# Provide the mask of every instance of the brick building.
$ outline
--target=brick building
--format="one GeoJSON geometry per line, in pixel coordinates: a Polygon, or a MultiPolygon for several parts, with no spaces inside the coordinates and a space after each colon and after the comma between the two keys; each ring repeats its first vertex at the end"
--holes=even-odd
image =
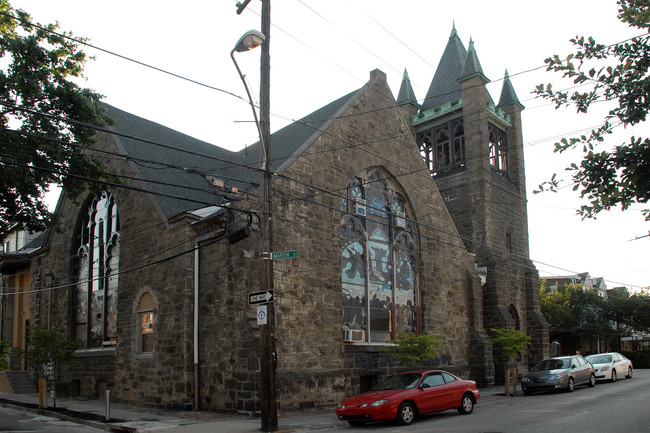
{"type": "MultiPolygon", "coordinates": [[[[454,29],[423,105],[418,104],[406,74],[396,101],[381,70],[372,71],[367,84],[273,134],[273,251],[298,251],[298,257],[274,261],[274,296],[278,395],[281,409],[331,405],[400,367],[380,347],[399,332],[428,332],[441,335],[445,345],[439,356],[429,362],[484,385],[494,383],[504,364],[488,338],[491,327],[513,327],[534,337],[524,366],[548,353],[548,330],[539,310],[536,270],[529,259],[520,105],[507,76],[498,105],[492,101],[472,42],[466,51],[454,29]]],[[[259,287],[259,143],[232,153],[107,105],[108,114],[115,120],[111,133],[100,133],[93,151],[123,183],[109,187],[100,195],[72,201],[63,194],[56,209],[63,223],[59,232],[49,232],[41,260],[56,276],[55,296],[31,294],[31,317],[36,325],[66,328],[83,344],[72,362],[60,367],[60,381],[68,394],[96,398],[109,388],[113,400],[167,408],[256,412],[260,406],[260,328],[247,296],[259,287]]]]}

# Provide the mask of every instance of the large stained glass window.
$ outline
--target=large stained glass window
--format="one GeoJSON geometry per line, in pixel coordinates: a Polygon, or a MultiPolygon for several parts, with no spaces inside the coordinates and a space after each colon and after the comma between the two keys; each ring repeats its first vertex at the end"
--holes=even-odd
{"type": "Polygon", "coordinates": [[[417,298],[415,261],[414,257],[416,248],[415,233],[407,211],[405,198],[381,170],[371,168],[350,182],[346,197],[343,201],[341,227],[341,271],[343,303],[343,337],[345,341],[379,343],[395,338],[397,332],[417,332],[417,298]]]}
{"type": "Polygon", "coordinates": [[[116,315],[120,241],[119,224],[117,206],[111,194],[104,192],[90,203],[83,218],[78,239],[76,270],[77,283],[75,292],[74,333],[82,348],[92,348],[115,345],[116,341],[116,315]]]}

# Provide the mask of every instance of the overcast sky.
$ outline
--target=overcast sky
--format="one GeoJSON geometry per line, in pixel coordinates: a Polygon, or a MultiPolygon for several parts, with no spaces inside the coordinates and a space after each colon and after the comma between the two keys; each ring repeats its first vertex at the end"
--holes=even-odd
{"type": "MultiPolygon", "coordinates": [[[[564,89],[572,84],[543,69],[544,59],[553,54],[565,55],[573,50],[569,40],[576,35],[593,36],[600,42],[610,44],[642,34],[618,22],[614,0],[547,0],[541,3],[518,0],[445,0],[275,0],[272,4],[271,59],[271,129],[276,130],[367,83],[371,69],[383,70],[396,97],[405,67],[420,103],[424,97],[454,25],[467,49],[471,36],[486,76],[492,81],[487,88],[498,101],[504,73],[507,68],[520,101],[524,104],[523,125],[529,210],[530,254],[542,276],[548,276],[587,272],[593,277],[605,277],[609,288],[620,286],[638,288],[650,286],[650,224],[645,222],[638,206],[625,212],[613,211],[584,222],[575,212],[581,199],[567,186],[558,193],[532,194],[532,190],[555,173],[568,180],[563,167],[581,157],[579,153],[560,157],[552,152],[554,143],[561,137],[584,132],[601,123],[607,104],[598,104],[589,115],[576,115],[572,108],[557,110],[549,103],[532,97],[531,92],[537,84],[551,82],[564,89]]],[[[85,86],[103,94],[107,103],[219,146],[236,150],[257,140],[257,133],[241,82],[230,58],[230,51],[244,31],[260,28],[261,1],[253,0],[241,15],[236,14],[236,0],[167,1],[11,0],[13,6],[30,12],[36,21],[43,23],[58,21],[63,29],[91,39],[90,43],[121,57],[88,47],[84,49],[96,59],[87,64],[85,86]],[[150,68],[144,64],[196,81],[203,86],[150,68]]],[[[241,68],[247,76],[255,95],[259,93],[259,50],[236,55],[241,68]]],[[[620,141],[636,131],[620,131],[620,141]]],[[[647,124],[636,129],[649,136],[647,124]]]]}

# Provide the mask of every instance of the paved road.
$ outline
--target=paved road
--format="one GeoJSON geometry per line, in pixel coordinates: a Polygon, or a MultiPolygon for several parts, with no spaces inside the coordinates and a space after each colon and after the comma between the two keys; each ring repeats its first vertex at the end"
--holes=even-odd
{"type": "Polygon", "coordinates": [[[61,420],[57,418],[48,417],[20,411],[3,407],[0,407],[0,432],[7,433],[28,433],[35,432],[58,433],[98,433],[104,431],[75,423],[61,420]]]}
{"type": "Polygon", "coordinates": [[[431,432],[455,432],[472,433],[521,432],[532,433],[621,432],[630,433],[650,431],[650,412],[647,405],[650,400],[650,370],[640,370],[629,380],[620,380],[614,383],[598,383],[595,388],[579,387],[572,393],[549,393],[503,398],[477,405],[474,412],[467,416],[458,415],[456,411],[449,411],[421,418],[412,426],[400,427],[393,423],[371,424],[360,428],[343,425],[327,431],[379,433],[396,432],[418,433],[431,432]]]}

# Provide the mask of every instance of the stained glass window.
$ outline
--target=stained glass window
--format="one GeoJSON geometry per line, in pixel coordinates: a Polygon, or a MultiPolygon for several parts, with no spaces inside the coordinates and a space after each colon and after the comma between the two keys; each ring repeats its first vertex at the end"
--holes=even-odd
{"type": "Polygon", "coordinates": [[[341,271],[343,303],[343,337],[345,341],[366,342],[384,342],[395,337],[397,332],[417,332],[417,282],[414,257],[416,249],[415,232],[407,212],[405,197],[388,178],[384,172],[378,169],[370,169],[351,181],[342,206],[341,235],[341,271]]]}
{"type": "Polygon", "coordinates": [[[120,243],[119,223],[116,203],[110,193],[103,192],[100,197],[94,199],[86,209],[79,232],[76,262],[76,280],[74,320],[74,333],[82,348],[89,348],[116,345],[116,314],[120,243]]]}

